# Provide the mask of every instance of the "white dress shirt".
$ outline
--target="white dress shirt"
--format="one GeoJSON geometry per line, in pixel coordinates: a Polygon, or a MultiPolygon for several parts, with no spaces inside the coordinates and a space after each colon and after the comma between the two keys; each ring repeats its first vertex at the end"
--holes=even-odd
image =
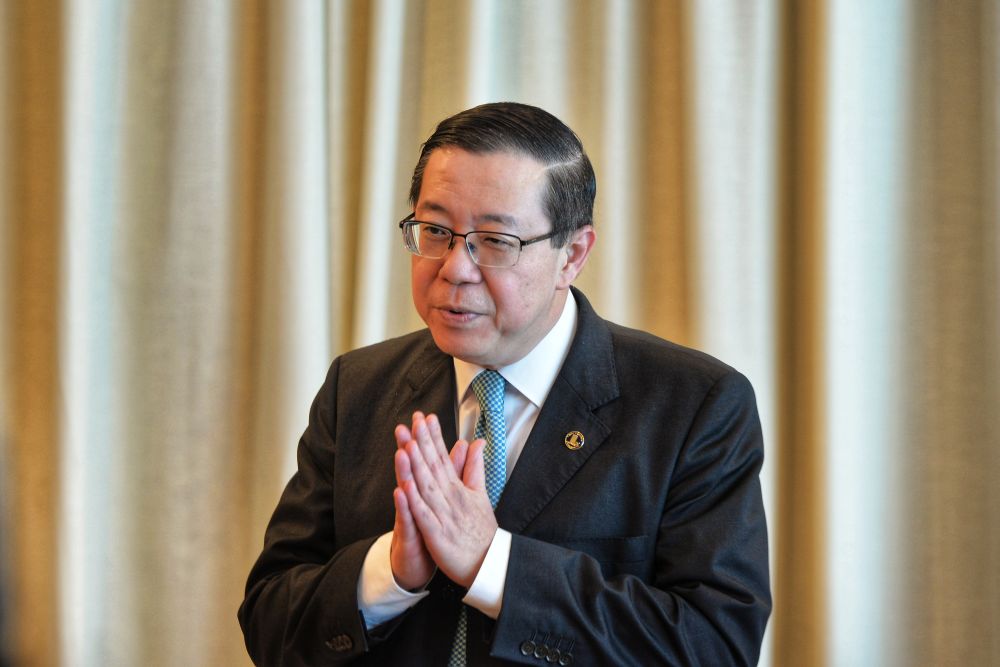
{"type": "MultiPolygon", "coordinates": [[[[567,297],[562,314],[553,327],[528,355],[508,366],[497,369],[506,381],[504,408],[507,438],[507,462],[506,473],[509,478],[557,375],[567,355],[576,330],[577,306],[571,292],[567,297]]],[[[412,593],[400,588],[392,575],[389,554],[392,532],[379,536],[366,555],[358,582],[358,601],[367,627],[372,628],[398,615],[427,595],[427,591],[412,593]]],[[[493,618],[497,618],[501,607],[511,543],[511,533],[498,528],[478,574],[462,601],[493,618]]],[[[478,401],[469,387],[473,379],[484,368],[454,358],[457,393],[457,420],[459,437],[471,442],[480,412],[478,401]]]]}

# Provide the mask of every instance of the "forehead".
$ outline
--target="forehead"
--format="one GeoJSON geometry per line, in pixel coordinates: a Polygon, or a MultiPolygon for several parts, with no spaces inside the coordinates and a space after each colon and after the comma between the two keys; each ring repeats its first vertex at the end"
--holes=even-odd
{"type": "Polygon", "coordinates": [[[530,156],[514,152],[473,153],[457,147],[446,146],[433,150],[425,167],[417,207],[450,208],[458,204],[469,206],[480,205],[522,209],[528,206],[535,208],[540,207],[542,190],[547,183],[546,166],[530,156]]]}

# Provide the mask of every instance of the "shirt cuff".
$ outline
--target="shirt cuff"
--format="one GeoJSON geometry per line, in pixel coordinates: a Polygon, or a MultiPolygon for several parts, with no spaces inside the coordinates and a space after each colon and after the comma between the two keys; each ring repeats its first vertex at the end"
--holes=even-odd
{"type": "Polygon", "coordinates": [[[495,621],[498,617],[502,606],[503,596],[511,548],[512,534],[505,530],[498,528],[491,543],[478,574],[463,599],[464,603],[477,609],[495,621]]]}
{"type": "Polygon", "coordinates": [[[391,570],[390,551],[392,536],[391,532],[382,535],[373,543],[364,560],[358,582],[358,603],[367,629],[373,628],[399,615],[428,595],[427,591],[412,593],[400,587],[396,582],[391,570]]]}

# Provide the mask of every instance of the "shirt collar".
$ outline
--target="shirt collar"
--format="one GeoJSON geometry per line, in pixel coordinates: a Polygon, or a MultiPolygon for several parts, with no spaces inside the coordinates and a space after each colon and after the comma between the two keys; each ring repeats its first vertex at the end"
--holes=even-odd
{"type": "MultiPolygon", "coordinates": [[[[538,408],[544,403],[569,351],[576,329],[578,307],[571,290],[567,296],[562,313],[556,323],[545,336],[526,356],[510,365],[497,369],[508,383],[515,388],[538,408]]],[[[462,401],[472,381],[484,367],[454,358],[458,401],[462,401]]]]}

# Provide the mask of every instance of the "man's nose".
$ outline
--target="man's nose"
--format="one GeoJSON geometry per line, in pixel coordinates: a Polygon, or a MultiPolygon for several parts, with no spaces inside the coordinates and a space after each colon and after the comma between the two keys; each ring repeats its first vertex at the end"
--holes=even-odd
{"type": "Polygon", "coordinates": [[[452,246],[442,259],[443,263],[439,273],[447,280],[454,283],[471,282],[478,282],[481,277],[479,266],[473,260],[465,239],[456,237],[452,246]]]}

